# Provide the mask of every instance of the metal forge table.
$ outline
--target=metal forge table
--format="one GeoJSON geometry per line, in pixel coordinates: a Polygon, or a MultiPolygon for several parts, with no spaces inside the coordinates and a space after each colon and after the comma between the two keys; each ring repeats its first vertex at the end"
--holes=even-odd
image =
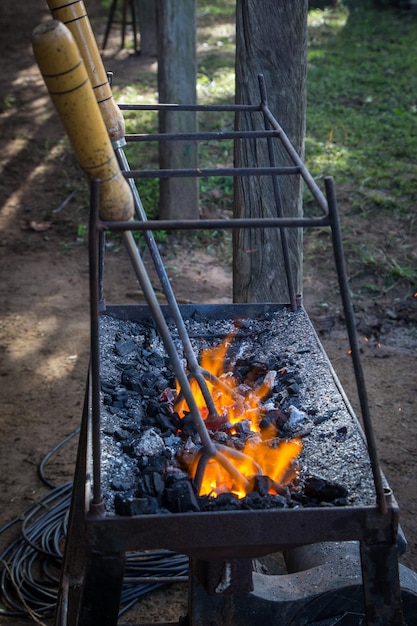
{"type": "MultiPolygon", "coordinates": [[[[98,219],[98,200],[99,182],[93,183],[91,191],[90,248],[91,322],[91,364],[85,397],[69,524],[56,619],[57,626],[114,626],[117,622],[126,551],[167,549],[190,556],[189,615],[182,623],[191,625],[304,624],[363,624],[365,614],[368,626],[412,624],[412,607],[415,591],[404,590],[404,572],[400,578],[397,552],[398,506],[380,471],[369,413],[344,262],[342,241],[333,182],[329,177],[325,182],[326,196],[319,189],[262,98],[260,105],[216,107],[165,105],[120,107],[124,109],[241,110],[264,115],[264,131],[222,133],[223,138],[264,139],[269,142],[280,141],[288,154],[290,165],[277,167],[271,162],[259,169],[239,169],[141,172],[125,171],[129,179],[142,176],[268,175],[276,179],[284,175],[301,176],[317,203],[321,213],[318,217],[287,217],[278,212],[276,218],[161,222],[140,220],[134,222],[104,223],[98,219]],[[125,319],[154,318],[155,312],[148,307],[105,307],[101,299],[104,232],[108,230],[125,232],[132,230],[271,227],[286,229],[330,226],[334,254],[362,413],[362,420],[375,494],[371,503],[340,507],[305,507],[271,510],[143,515],[120,517],[105,510],[102,494],[100,403],[100,316],[104,313],[125,319]],[[275,552],[290,552],[320,542],[342,549],[337,558],[344,563],[335,578],[346,576],[343,595],[335,579],[325,582],[319,561],[301,568],[312,571],[273,577],[252,573],[252,560],[275,552]],[[360,552],[360,573],[350,571],[352,547],[360,552]],[[297,588],[297,582],[305,576],[310,578],[297,588]],[[227,579],[220,593],[218,583],[227,579]],[[409,618],[403,623],[403,607],[409,618]]],[[[294,312],[302,309],[301,300],[290,289],[288,305],[260,304],[198,307],[202,316],[241,316],[253,318],[282,307],[294,312]]],[[[328,367],[351,416],[355,428],[361,429],[328,362],[328,367]]],[[[195,133],[194,140],[219,139],[219,133],[195,133]]],[[[178,140],[183,136],[154,135],[147,139],[178,140]]],[[[157,315],[170,316],[170,306],[161,308],[157,315]]],[[[320,350],[324,353],[315,335],[320,350]]]]}

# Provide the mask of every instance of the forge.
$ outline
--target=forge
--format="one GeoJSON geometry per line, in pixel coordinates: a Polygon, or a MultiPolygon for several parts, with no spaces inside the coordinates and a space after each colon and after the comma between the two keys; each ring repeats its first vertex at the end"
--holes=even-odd
{"type": "MultiPolygon", "coordinates": [[[[318,188],[275,120],[274,140],[283,140],[289,151],[291,166],[271,166],[271,176],[301,176],[323,213],[320,217],[182,221],[104,221],[99,218],[99,182],[92,182],[90,230],[91,365],[86,392],[58,612],[59,624],[117,625],[126,554],[135,550],[164,550],[189,557],[188,614],[177,624],[242,626],[265,623],[326,625],[366,623],[370,626],[416,624],[417,575],[397,562],[406,543],[399,525],[399,511],[395,498],[379,467],[367,399],[346,272],[333,180],[326,179],[326,197],[318,188]],[[302,297],[289,289],[289,303],[203,304],[178,305],[169,288],[165,293],[168,305],[159,304],[131,236],[135,229],[147,234],[154,229],[235,228],[262,227],[266,225],[283,229],[329,225],[362,414],[358,420],[328,359],[302,303],[302,297]],[[149,304],[142,306],[105,304],[103,297],[104,238],[107,231],[121,232],[136,275],[149,304]],[[204,396],[203,411],[193,394],[190,379],[211,379],[200,363],[206,350],[219,347],[226,341],[226,349],[220,349],[222,370],[214,372],[215,387],[204,396]],[[282,445],[296,446],[278,477],[259,459],[272,449],[279,452],[282,445]],[[237,385],[223,409],[210,409],[210,402],[217,395],[231,394],[221,387],[232,376],[237,385]],[[221,456],[221,478],[202,490],[204,479],[221,456]],[[247,419],[254,406],[246,405],[253,391],[264,388],[256,400],[256,419],[247,419]],[[256,448],[249,469],[242,469],[241,461],[248,458],[248,448],[256,448]],[[286,567],[276,570],[273,555],[280,554],[286,567]],[[185,394],[186,410],[181,414],[177,393],[185,394]],[[237,422],[229,410],[231,404],[239,407],[237,422]]],[[[165,285],[165,270],[151,242],[150,248],[157,271],[165,285]]],[[[144,173],[126,169],[125,176],[130,180],[144,173]]],[[[256,175],[256,167],[247,172],[236,170],[235,175],[256,175]]],[[[201,176],[201,169],[186,174],[201,176]]],[[[271,465],[280,461],[280,452],[271,465]]]]}
{"type": "MultiPolygon", "coordinates": [[[[76,14],[67,22],[75,31],[75,36],[59,21],[42,24],[34,31],[33,48],[43,76],[81,164],[90,179],[89,259],[91,354],[55,622],[57,626],[116,626],[127,558],[131,552],[163,550],[189,557],[188,614],[177,623],[190,626],[241,626],[261,624],[328,626],[335,624],[410,626],[417,623],[417,575],[397,563],[401,539],[398,505],[380,469],[370,417],[345,264],[334,182],[328,176],[322,192],[268,107],[264,79],[259,75],[260,103],[253,105],[206,106],[167,104],[114,106],[106,77],[90,71],[89,79],[80,52],[90,35],[75,29],[87,27],[86,15],[76,14]],[[285,303],[178,306],[153,234],[153,230],[242,229],[278,228],[288,293],[285,303]],[[294,286],[294,269],[287,238],[289,229],[317,228],[329,231],[361,409],[361,422],[357,419],[328,360],[294,286]],[[267,177],[275,204],[270,217],[160,221],[147,219],[135,181],[141,178],[206,177],[267,177]],[[126,141],[147,142],[229,140],[254,143],[267,162],[244,168],[131,170],[123,151],[126,141]],[[125,136],[120,110],[224,111],[258,117],[265,125],[261,130],[125,136]],[[103,296],[106,233],[119,232],[146,301],[146,306],[106,305],[103,296]],[[288,215],[279,189],[281,179],[298,179],[318,211],[312,217],[288,215]],[[133,235],[141,230],[167,303],[161,306],[133,235]],[[208,371],[203,353],[206,348],[218,351],[221,370],[208,371]],[[277,573],[268,558],[277,553],[284,555],[285,571],[277,573]],[[106,89],[98,103],[92,86],[106,89]],[[80,36],[82,45],[78,48],[74,38],[80,36]]],[[[82,3],[70,3],[67,10],[82,11],[82,3]]]]}

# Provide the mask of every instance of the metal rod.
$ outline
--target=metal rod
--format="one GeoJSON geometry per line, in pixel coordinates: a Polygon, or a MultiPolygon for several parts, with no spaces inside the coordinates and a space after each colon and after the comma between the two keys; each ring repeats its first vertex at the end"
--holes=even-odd
{"type": "MultiPolygon", "coordinates": [[[[294,279],[290,259],[288,237],[286,229],[281,226],[280,231],[282,252],[287,281],[287,285],[291,309],[295,311],[297,307],[296,298],[296,292],[294,279]]],[[[279,217],[284,217],[282,205],[281,192],[277,176],[273,176],[272,180],[276,209],[279,217]]],[[[261,97],[261,102],[263,107],[267,107],[267,94],[266,87],[263,75],[259,75],[259,86],[261,97]]],[[[267,137],[267,144],[269,161],[272,168],[276,166],[274,150],[271,137],[267,137]]],[[[270,130],[270,122],[263,110],[265,129],[270,130]]]]}
{"type": "Polygon", "coordinates": [[[137,249],[133,236],[131,232],[124,232],[123,240],[137,277],[140,283],[159,333],[164,345],[192,417],[194,425],[200,437],[204,451],[209,457],[213,457],[229,474],[235,481],[247,491],[250,489],[250,483],[243,475],[212,442],[192,392],[188,379],[176,350],[167,324],[157,299],[145,267],[137,249]]]}
{"type": "Polygon", "coordinates": [[[346,320],[345,319],[350,344],[352,360],[354,369],[364,428],[375,486],[377,503],[382,514],[387,514],[387,507],[379,462],[370,414],[366,388],[357,337],[354,313],[349,290],[348,279],[343,249],[343,245],[335,191],[334,182],[331,177],[326,177],[325,184],[328,201],[333,245],[334,254],[341,296],[346,320]]]}
{"type": "Polygon", "coordinates": [[[175,230],[228,229],[266,227],[264,228],[283,227],[293,227],[297,228],[318,227],[330,226],[330,221],[327,215],[323,217],[309,218],[244,218],[222,219],[178,220],[148,220],[145,222],[140,222],[136,221],[132,222],[122,221],[108,222],[100,220],[97,228],[115,232],[119,232],[127,230],[137,231],[160,230],[170,231],[175,230]]]}
{"type": "Polygon", "coordinates": [[[145,267],[141,258],[138,252],[137,247],[131,232],[125,232],[123,235],[123,240],[135,272],[147,301],[157,328],[169,357],[175,373],[193,418],[193,422],[200,436],[204,448],[213,456],[216,454],[216,449],[210,438],[193,395],[187,376],[182,366],[181,361],[173,343],[168,326],[162,312],[145,267]]]}
{"type": "MultiPolygon", "coordinates": [[[[168,276],[160,255],[159,249],[153,236],[153,231],[145,231],[144,236],[153,262],[172,316],[176,324],[179,335],[184,349],[185,355],[190,371],[197,381],[200,387],[210,415],[215,416],[217,412],[206,383],[203,377],[199,376],[201,369],[193,349],[168,276]]],[[[133,194],[135,210],[138,219],[143,223],[147,223],[147,217],[136,186],[133,179],[129,179],[129,183],[133,194]]],[[[129,164],[122,148],[116,149],[116,155],[122,170],[129,171],[129,164]]]]}
{"type": "Polygon", "coordinates": [[[185,111],[218,112],[237,111],[251,111],[256,112],[261,110],[261,105],[241,105],[237,104],[211,105],[164,103],[156,103],[154,104],[120,104],[118,105],[121,110],[136,111],[142,110],[145,111],[153,110],[158,111],[164,110],[185,111]]]}
{"type": "Polygon", "coordinates": [[[99,181],[94,180],[91,184],[91,196],[90,201],[91,205],[89,225],[89,252],[90,294],[90,348],[92,357],[90,363],[91,403],[91,413],[92,417],[91,425],[93,468],[93,477],[92,504],[96,506],[100,505],[102,501],[101,492],[101,444],[100,421],[100,370],[99,347],[99,296],[100,292],[99,281],[100,270],[99,265],[99,239],[96,228],[99,210],[99,181]]]}
{"type": "Polygon", "coordinates": [[[278,137],[279,131],[271,130],[238,131],[198,132],[168,133],[132,134],[126,135],[126,142],[155,142],[166,141],[189,140],[199,141],[204,140],[226,140],[239,138],[240,139],[265,138],[278,137]]]}
{"type": "Polygon", "coordinates": [[[104,297],[103,293],[104,281],[104,269],[105,253],[106,235],[106,231],[99,231],[99,265],[98,269],[99,293],[99,306],[101,311],[104,307],[104,297]]]}
{"type": "Polygon", "coordinates": [[[173,178],[196,177],[227,176],[233,177],[242,176],[257,176],[284,175],[297,175],[301,174],[301,168],[298,166],[287,166],[285,167],[232,168],[176,169],[135,170],[127,172],[123,172],[125,177],[130,178],[173,178]]]}
{"type": "Polygon", "coordinates": [[[123,579],[125,584],[135,584],[158,583],[165,583],[188,582],[188,575],[157,576],[151,576],[125,577],[123,579]]]}
{"type": "Polygon", "coordinates": [[[314,180],[312,176],[305,166],[302,160],[292,145],[286,134],[273,115],[268,107],[264,104],[261,109],[263,113],[269,121],[272,127],[279,132],[280,141],[282,143],[291,159],[300,169],[300,173],[307,186],[322,209],[327,215],[328,209],[327,200],[314,180]]]}

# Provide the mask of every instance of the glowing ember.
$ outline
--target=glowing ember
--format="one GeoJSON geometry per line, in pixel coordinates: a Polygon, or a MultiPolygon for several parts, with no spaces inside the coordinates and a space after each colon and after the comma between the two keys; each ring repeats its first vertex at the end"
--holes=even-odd
{"type": "MultiPolygon", "coordinates": [[[[255,476],[261,476],[266,478],[269,494],[277,494],[296,476],[291,464],[300,454],[302,447],[301,441],[297,438],[289,441],[278,439],[275,427],[260,429],[260,423],[265,413],[265,409],[262,402],[274,387],[276,375],[274,371],[267,372],[260,384],[256,383],[256,370],[251,371],[242,384],[238,382],[232,372],[225,370],[226,354],[232,343],[233,335],[229,335],[220,345],[203,352],[201,359],[201,366],[206,373],[207,385],[218,415],[210,415],[199,385],[194,379],[190,381],[192,392],[208,430],[219,431],[225,424],[232,435],[243,429],[247,434],[247,439],[243,449],[238,451],[234,448],[222,444],[221,452],[244,479],[239,481],[215,456],[206,461],[198,495],[210,495],[214,497],[221,493],[230,492],[241,498],[254,489],[255,476]]],[[[188,405],[182,397],[177,383],[178,398],[174,408],[182,419],[189,411],[188,405]]],[[[202,454],[202,450],[193,460],[189,466],[189,474],[195,479],[202,454]]]]}

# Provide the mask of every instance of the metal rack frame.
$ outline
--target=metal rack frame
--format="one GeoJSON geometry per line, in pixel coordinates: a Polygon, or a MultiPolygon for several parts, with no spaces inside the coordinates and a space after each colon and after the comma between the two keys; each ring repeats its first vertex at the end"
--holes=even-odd
{"type": "MultiPolygon", "coordinates": [[[[325,179],[325,196],[321,191],[269,109],[261,81],[261,102],[257,105],[202,106],[198,105],[121,105],[122,110],[246,111],[262,113],[267,126],[265,130],[250,132],[136,135],[128,136],[126,141],[170,141],[192,139],[197,141],[226,138],[279,140],[292,163],[288,166],[269,165],[261,168],[177,170],[124,171],[125,176],[131,180],[142,177],[202,176],[219,175],[236,176],[267,175],[276,178],[284,175],[301,176],[321,211],[318,217],[287,217],[281,214],[274,218],[218,220],[199,220],[104,222],[99,219],[99,180],[92,183],[89,239],[90,259],[91,360],[84,403],[80,441],[74,481],[73,495],[56,621],[56,625],[112,626],[116,624],[126,551],[165,548],[190,556],[194,574],[203,563],[238,562],[308,544],[322,542],[359,541],[360,547],[364,600],[368,626],[403,625],[402,608],[397,549],[398,507],[381,474],[369,410],[351,300],[348,285],[334,183],[330,177],[325,179]],[[106,231],[121,232],[162,230],[221,229],[268,227],[281,229],[325,227],[330,227],[334,256],[350,345],[362,415],[362,420],[372,469],[376,498],[375,506],[359,506],[184,514],[123,517],[106,515],[101,495],[101,467],[99,329],[102,290],[103,238],[106,231]]],[[[300,306],[289,277],[289,308],[300,306]]],[[[152,304],[147,309],[152,316],[171,314],[170,304],[154,312],[152,304]]],[[[248,315],[257,310],[257,305],[239,305],[248,315]]],[[[235,591],[241,593],[238,579],[235,591]]],[[[286,241],[283,236],[284,258],[286,241]]]]}

